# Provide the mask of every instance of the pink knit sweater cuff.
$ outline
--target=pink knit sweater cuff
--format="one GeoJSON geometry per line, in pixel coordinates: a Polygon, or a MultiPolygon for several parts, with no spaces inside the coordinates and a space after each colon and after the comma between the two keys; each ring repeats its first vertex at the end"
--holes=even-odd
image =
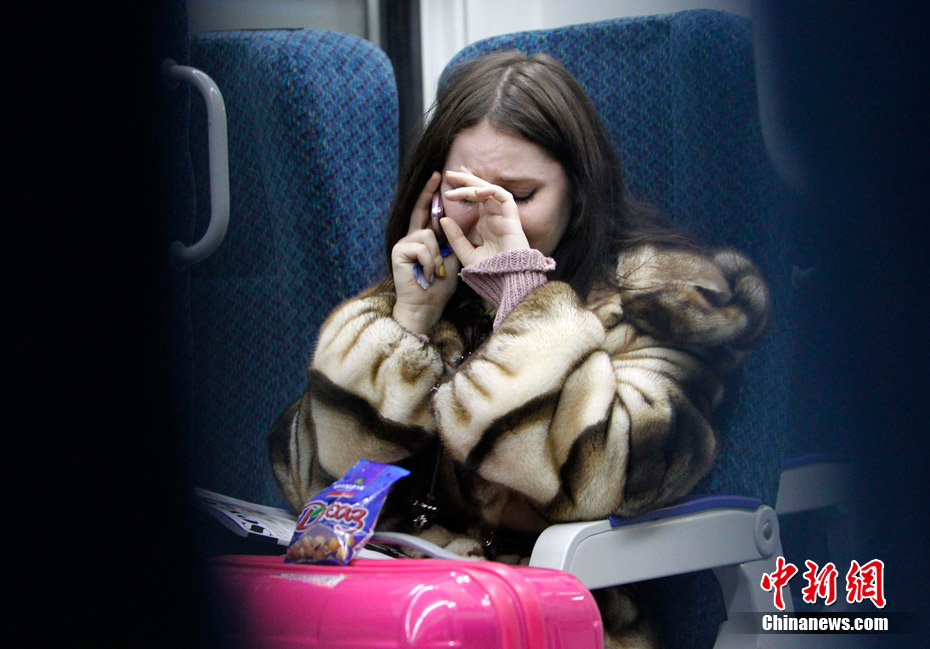
{"type": "Polygon", "coordinates": [[[547,282],[545,272],[555,269],[555,261],[534,249],[507,251],[466,267],[460,273],[462,279],[482,297],[492,303],[497,310],[494,325],[495,330],[499,327],[514,308],[530,293],[547,282]]]}

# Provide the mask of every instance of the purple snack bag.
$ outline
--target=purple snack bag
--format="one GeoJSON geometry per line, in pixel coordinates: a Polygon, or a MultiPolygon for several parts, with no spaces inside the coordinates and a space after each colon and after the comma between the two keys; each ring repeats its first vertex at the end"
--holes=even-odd
{"type": "Polygon", "coordinates": [[[371,537],[383,503],[393,483],[409,474],[407,470],[396,466],[361,460],[342,477],[308,502],[301,513],[284,560],[290,563],[331,563],[346,565],[351,561],[355,554],[371,537]]]}

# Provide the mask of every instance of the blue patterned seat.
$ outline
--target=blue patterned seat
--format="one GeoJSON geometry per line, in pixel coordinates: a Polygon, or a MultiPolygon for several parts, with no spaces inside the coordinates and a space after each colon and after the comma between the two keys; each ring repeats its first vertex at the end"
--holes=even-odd
{"type": "MultiPolygon", "coordinates": [[[[190,405],[192,478],[196,485],[250,501],[274,505],[284,504],[269,467],[265,436],[283,406],[303,390],[303,378],[319,325],[337,303],[366,287],[382,272],[382,236],[397,171],[397,97],[393,70],[385,54],[365,40],[348,34],[311,29],[205,33],[192,38],[190,64],[208,74],[220,87],[226,106],[229,142],[230,222],[224,243],[212,257],[190,268],[184,301],[188,311],[190,405]]],[[[202,102],[191,100],[191,150],[198,189],[196,216],[183,238],[196,241],[209,211],[205,132],[202,102]]]]}

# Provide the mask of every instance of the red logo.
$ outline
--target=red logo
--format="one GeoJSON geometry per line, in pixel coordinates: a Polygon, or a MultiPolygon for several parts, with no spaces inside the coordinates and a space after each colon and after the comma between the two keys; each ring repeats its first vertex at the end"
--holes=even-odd
{"type": "MultiPolygon", "coordinates": [[[[846,575],[847,603],[859,603],[870,599],[876,607],[883,608],[886,603],[884,595],[884,563],[876,559],[861,565],[853,559],[846,575]]],[[[828,563],[821,569],[815,562],[808,560],[804,562],[807,569],[802,575],[808,584],[801,589],[802,600],[807,603],[814,604],[821,598],[827,606],[835,603],[837,596],[836,585],[838,570],[832,562],[828,563]]],[[[774,604],[780,610],[785,610],[785,605],[782,590],[798,572],[798,568],[793,564],[785,561],[784,557],[777,557],[775,572],[763,574],[760,585],[764,591],[774,591],[774,604]]]]}

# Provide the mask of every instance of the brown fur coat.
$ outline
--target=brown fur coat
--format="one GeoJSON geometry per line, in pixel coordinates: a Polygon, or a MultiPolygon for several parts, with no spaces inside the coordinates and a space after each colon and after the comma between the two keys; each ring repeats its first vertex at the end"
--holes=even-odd
{"type": "Polygon", "coordinates": [[[686,494],[712,465],[717,451],[717,437],[709,418],[723,395],[723,379],[758,339],[766,324],[769,305],[768,289],[753,265],[738,253],[727,250],[709,254],[644,246],[622,255],[617,270],[621,289],[599,290],[582,300],[565,282],[551,281],[529,294],[479,348],[467,355],[461,333],[446,320],[436,324],[427,343],[403,329],[391,317],[395,294],[374,289],[337,307],[323,325],[308,373],[307,391],[282,416],[269,437],[274,472],[289,503],[297,509],[361,458],[406,466],[414,472],[406,488],[397,488],[395,513],[429,490],[437,496],[441,524],[460,533],[501,529],[535,534],[551,523],[632,514],[663,505],[686,494]]]}

